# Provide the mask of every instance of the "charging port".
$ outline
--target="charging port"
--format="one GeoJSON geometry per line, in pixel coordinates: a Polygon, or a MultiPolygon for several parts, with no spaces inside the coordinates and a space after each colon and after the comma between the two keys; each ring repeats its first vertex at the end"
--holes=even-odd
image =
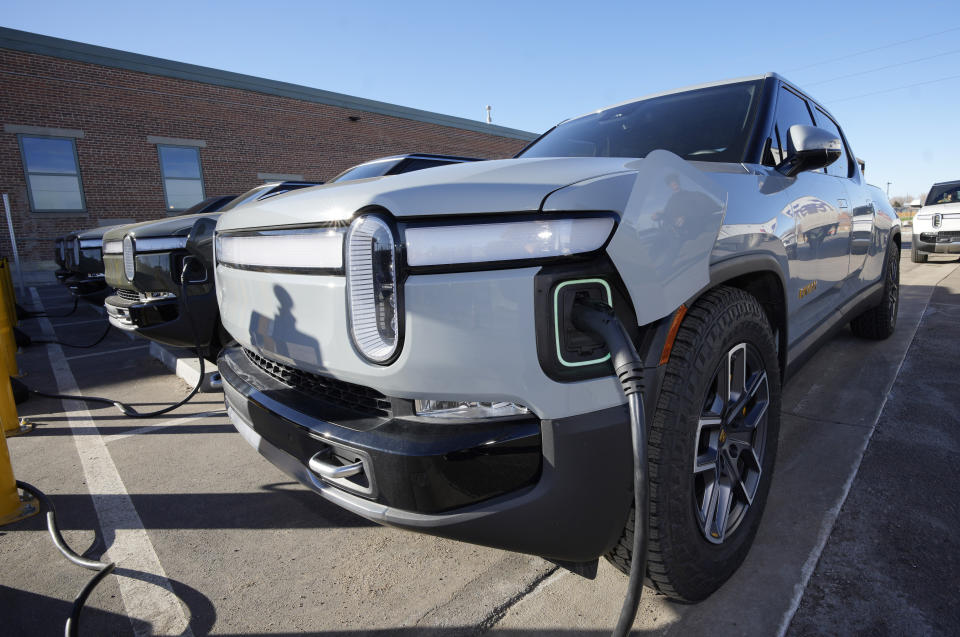
{"type": "Polygon", "coordinates": [[[572,316],[574,304],[578,301],[598,301],[612,306],[613,300],[609,284],[602,279],[581,279],[561,283],[556,286],[554,293],[554,325],[556,337],[557,357],[563,366],[572,367],[602,363],[609,359],[610,355],[603,341],[596,336],[579,330],[573,325],[572,316]]]}

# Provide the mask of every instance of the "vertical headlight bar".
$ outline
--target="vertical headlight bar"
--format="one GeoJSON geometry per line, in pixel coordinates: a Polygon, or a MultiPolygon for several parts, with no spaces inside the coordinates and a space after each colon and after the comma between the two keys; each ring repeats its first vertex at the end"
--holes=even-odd
{"type": "Polygon", "coordinates": [[[399,339],[399,323],[396,246],[392,230],[386,222],[375,216],[368,215],[355,218],[348,231],[346,241],[346,270],[351,336],[358,351],[369,361],[381,364],[389,362],[397,350],[399,339]]]}
{"type": "Polygon", "coordinates": [[[132,282],[135,276],[134,243],[131,235],[127,235],[123,238],[122,249],[124,272],[127,279],[132,282]]]}

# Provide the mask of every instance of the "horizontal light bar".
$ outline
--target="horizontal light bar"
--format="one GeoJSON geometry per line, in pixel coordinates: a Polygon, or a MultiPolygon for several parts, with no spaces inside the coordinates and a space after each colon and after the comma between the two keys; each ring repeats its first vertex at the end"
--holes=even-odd
{"type": "Polygon", "coordinates": [[[92,248],[101,248],[102,244],[102,239],[79,239],[81,249],[92,248]]]}
{"type": "Polygon", "coordinates": [[[103,246],[103,254],[122,254],[122,240],[111,240],[105,242],[103,246]]]}
{"type": "Polygon", "coordinates": [[[613,217],[600,216],[576,218],[535,220],[511,222],[410,228],[405,231],[407,263],[412,266],[432,266],[547,258],[590,252],[601,248],[610,235],[615,223],[613,217]]]}
{"type": "Polygon", "coordinates": [[[517,403],[502,401],[455,401],[424,399],[416,399],[415,404],[415,411],[418,416],[434,418],[447,418],[469,420],[525,415],[530,413],[528,408],[517,403]]]}
{"type": "Polygon", "coordinates": [[[187,236],[180,237],[165,237],[134,239],[135,250],[137,253],[146,252],[153,252],[168,251],[185,248],[187,243],[187,236]]]}
{"type": "Polygon", "coordinates": [[[343,267],[343,237],[346,229],[338,227],[280,231],[270,231],[255,235],[218,235],[216,241],[217,263],[238,267],[294,269],[338,269],[343,267]]]}

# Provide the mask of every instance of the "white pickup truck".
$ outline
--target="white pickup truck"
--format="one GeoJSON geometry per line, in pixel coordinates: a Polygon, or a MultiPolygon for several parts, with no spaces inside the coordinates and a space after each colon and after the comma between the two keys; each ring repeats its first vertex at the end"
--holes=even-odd
{"type": "Polygon", "coordinates": [[[231,211],[220,217],[216,231],[216,287],[223,324],[238,342],[219,356],[227,410],[237,429],[260,453],[327,500],[380,523],[546,557],[584,573],[603,555],[626,572],[633,558],[635,484],[634,463],[649,457],[649,522],[647,576],[657,589],[679,600],[703,600],[740,566],[757,531],[772,476],[779,432],[781,385],[818,346],[847,323],[864,338],[886,339],[897,325],[901,227],[883,192],[867,184],[841,128],[824,107],[778,75],[770,74],[663,93],[602,109],[559,123],[513,159],[466,163],[386,178],[305,188],[231,211]],[[577,313],[585,305],[603,305],[622,327],[642,369],[641,407],[610,366],[613,349],[579,328],[577,313]],[[650,443],[642,455],[631,452],[636,410],[645,414],[650,443]]]}
{"type": "Polygon", "coordinates": [[[960,254],[960,181],[939,182],[932,186],[922,207],[914,217],[911,250],[912,261],[916,263],[926,263],[930,254],[960,254]]]}

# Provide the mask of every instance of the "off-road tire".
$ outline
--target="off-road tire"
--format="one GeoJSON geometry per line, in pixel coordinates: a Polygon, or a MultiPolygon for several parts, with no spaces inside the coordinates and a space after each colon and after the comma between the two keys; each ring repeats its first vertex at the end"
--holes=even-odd
{"type": "Polygon", "coordinates": [[[899,306],[900,250],[896,243],[891,241],[888,247],[885,267],[883,296],[880,303],[864,312],[852,320],[850,324],[853,334],[859,337],[877,340],[887,339],[895,331],[899,306]]]}
{"type": "MultiPolygon", "coordinates": [[[[765,312],[756,298],[737,288],[721,286],[704,294],[687,312],[673,346],[649,431],[649,498],[650,512],[647,551],[647,578],[659,592],[679,602],[695,602],[708,597],[734,573],[745,558],[758,528],[768,493],[776,454],[780,414],[780,372],[774,336],[765,312]],[[702,403],[719,364],[734,345],[744,342],[752,345],[760,355],[768,378],[769,396],[765,450],[761,464],[763,471],[753,502],[732,534],[720,545],[707,542],[700,528],[694,502],[694,478],[691,470],[702,403]]],[[[621,538],[605,557],[622,572],[630,573],[635,513],[632,509],[621,538]]]]}
{"type": "Polygon", "coordinates": [[[929,254],[925,253],[919,252],[916,246],[916,242],[911,242],[911,261],[914,263],[927,263],[929,254]]]}

